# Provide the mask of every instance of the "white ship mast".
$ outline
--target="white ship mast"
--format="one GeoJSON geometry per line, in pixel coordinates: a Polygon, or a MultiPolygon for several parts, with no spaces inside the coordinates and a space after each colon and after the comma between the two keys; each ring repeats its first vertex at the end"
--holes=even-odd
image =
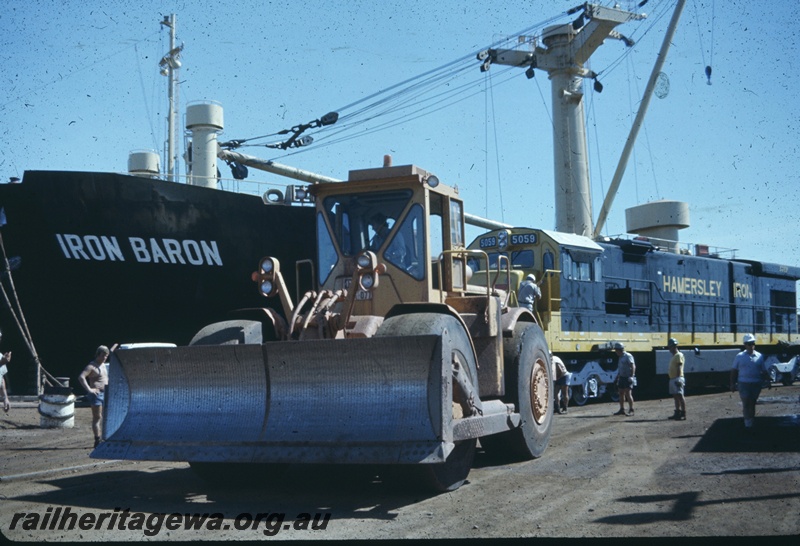
{"type": "Polygon", "coordinates": [[[177,180],[176,168],[178,155],[176,144],[177,140],[177,130],[176,123],[178,103],[177,93],[178,87],[177,71],[181,65],[179,58],[184,45],[176,46],[176,14],[165,17],[160,23],[170,29],[170,51],[160,60],[161,74],[168,77],[168,87],[169,107],[167,119],[168,125],[167,150],[167,179],[173,182],[177,180]]]}

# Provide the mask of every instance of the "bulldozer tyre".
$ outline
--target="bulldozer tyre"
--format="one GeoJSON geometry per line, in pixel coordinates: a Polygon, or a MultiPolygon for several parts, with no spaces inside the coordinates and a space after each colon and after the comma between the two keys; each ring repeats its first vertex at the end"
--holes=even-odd
{"type": "Polygon", "coordinates": [[[541,456],[547,447],[551,433],[553,416],[553,387],[551,363],[544,333],[538,325],[531,323],[518,323],[514,329],[512,337],[504,339],[504,354],[506,377],[506,396],[503,400],[514,404],[521,417],[521,423],[518,428],[498,434],[481,438],[481,444],[488,453],[518,460],[527,460],[541,456]]]}
{"type": "MultiPolygon", "coordinates": [[[[456,360],[462,363],[473,385],[477,386],[477,367],[476,360],[469,336],[459,320],[449,315],[433,313],[410,313],[389,318],[381,326],[375,336],[408,336],[432,334],[439,335],[445,334],[450,337],[454,353],[451,359],[443,364],[449,366],[451,361],[456,360]]],[[[466,480],[472,466],[477,440],[469,439],[457,443],[445,462],[434,464],[421,464],[410,469],[415,474],[424,488],[439,492],[453,491],[459,488],[466,480]]]]}
{"type": "Polygon", "coordinates": [[[241,344],[259,344],[263,342],[262,329],[261,323],[253,320],[242,320],[240,319],[214,323],[206,326],[199,331],[190,341],[189,345],[218,345],[241,344]]]}

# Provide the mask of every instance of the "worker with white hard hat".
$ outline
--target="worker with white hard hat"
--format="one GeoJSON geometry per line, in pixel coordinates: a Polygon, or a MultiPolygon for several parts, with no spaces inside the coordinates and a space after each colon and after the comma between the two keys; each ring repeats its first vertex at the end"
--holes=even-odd
{"type": "Polygon", "coordinates": [[[535,307],[536,302],[541,296],[541,291],[536,282],[536,278],[534,274],[528,274],[525,280],[521,282],[518,292],[518,299],[520,306],[524,307],[533,312],[535,307]]]}
{"type": "Polygon", "coordinates": [[[751,334],[746,334],[743,338],[744,350],[735,356],[730,374],[730,385],[731,391],[736,390],[737,382],[740,397],[742,401],[742,408],[745,428],[749,429],[754,426],[755,408],[760,392],[763,381],[768,377],[764,356],[755,349],[756,337],[751,334]]]}

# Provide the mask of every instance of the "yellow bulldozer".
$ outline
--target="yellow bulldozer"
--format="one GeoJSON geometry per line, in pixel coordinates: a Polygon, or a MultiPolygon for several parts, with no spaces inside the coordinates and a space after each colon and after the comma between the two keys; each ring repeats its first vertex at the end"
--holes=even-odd
{"type": "MultiPolygon", "coordinates": [[[[286,289],[278,259],[263,257],[252,277],[263,296],[280,298],[283,315],[271,309],[242,310],[235,318],[205,326],[187,346],[132,346],[114,351],[110,364],[104,440],[91,455],[96,458],[185,461],[197,469],[256,463],[290,463],[406,465],[423,475],[425,484],[436,491],[451,491],[465,483],[479,439],[483,448],[519,460],[539,457],[546,449],[551,432],[553,388],[550,356],[542,330],[528,309],[508,306],[508,293],[490,286],[470,286],[469,258],[487,259],[485,253],[464,248],[465,213],[457,190],[440,183],[437,177],[413,165],[351,171],[347,182],[309,185],[317,211],[317,258],[312,274],[318,289],[295,295],[296,304],[286,289]]],[[[509,263],[497,263],[498,278],[509,274],[509,263]]]]}

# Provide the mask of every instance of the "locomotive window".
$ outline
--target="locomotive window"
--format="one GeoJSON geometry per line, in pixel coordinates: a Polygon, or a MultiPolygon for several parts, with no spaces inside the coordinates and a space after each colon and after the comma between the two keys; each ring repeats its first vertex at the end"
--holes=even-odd
{"type": "Polygon", "coordinates": [[[562,266],[563,276],[569,279],[588,282],[593,281],[598,282],[601,280],[599,255],[595,252],[570,248],[563,251],[562,256],[562,266]]]}
{"type": "Polygon", "coordinates": [[[519,251],[511,252],[511,261],[513,269],[528,269],[533,268],[534,264],[534,255],[532,250],[523,250],[519,251]]]}
{"type": "Polygon", "coordinates": [[[595,280],[596,260],[593,255],[577,252],[575,257],[572,251],[564,252],[562,259],[562,264],[563,276],[566,278],[579,281],[591,281],[595,280]]]}
{"type": "Polygon", "coordinates": [[[773,330],[779,333],[792,332],[796,331],[792,324],[795,311],[795,293],[790,291],[770,290],[771,310],[771,322],[773,330]]]}
{"type": "MultiPolygon", "coordinates": [[[[513,269],[531,269],[535,266],[534,254],[532,250],[512,251],[510,258],[511,264],[513,269]]],[[[497,268],[498,257],[501,253],[494,252],[488,254],[490,271],[497,268]]],[[[485,262],[484,260],[470,259],[470,267],[475,271],[479,271],[483,270],[485,262]]],[[[508,253],[501,254],[508,257],[508,253]]]]}
{"type": "Polygon", "coordinates": [[[632,307],[641,308],[650,308],[650,294],[647,290],[639,289],[632,289],[631,291],[632,307]]]}
{"type": "Polygon", "coordinates": [[[573,274],[572,278],[575,280],[586,281],[591,281],[591,264],[584,262],[573,262],[573,274]]]}
{"type": "Polygon", "coordinates": [[[554,270],[555,266],[554,259],[554,254],[548,249],[543,256],[543,270],[554,270]]]}

